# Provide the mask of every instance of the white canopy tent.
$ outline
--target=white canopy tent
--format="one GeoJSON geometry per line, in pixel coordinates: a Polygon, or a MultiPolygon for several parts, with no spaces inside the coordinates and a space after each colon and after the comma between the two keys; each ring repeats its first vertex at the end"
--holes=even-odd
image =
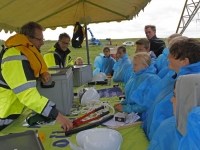
{"type": "MultiPolygon", "coordinates": [[[[152,0],[33,0],[0,0],[0,31],[3,30],[12,32],[14,31],[18,32],[21,26],[29,21],[33,21],[37,22],[42,25],[45,29],[47,28],[56,29],[56,27],[66,27],[70,25],[74,25],[77,22],[84,24],[86,29],[88,24],[95,23],[117,21],[130,20],[137,15],[140,11],[146,7],[146,5],[152,0]]],[[[88,64],[89,62],[89,55],[87,35],[86,33],[86,41],[88,64]]]]}

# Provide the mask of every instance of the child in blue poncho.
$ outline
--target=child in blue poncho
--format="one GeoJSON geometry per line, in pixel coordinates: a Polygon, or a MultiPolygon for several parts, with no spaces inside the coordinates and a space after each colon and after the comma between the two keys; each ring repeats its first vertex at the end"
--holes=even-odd
{"type": "MultiPolygon", "coordinates": [[[[162,54],[160,54],[156,61],[155,66],[157,69],[157,73],[158,75],[161,79],[165,77],[170,70],[168,67],[169,62],[168,58],[167,58],[169,54],[169,50],[168,47],[165,47],[162,52],[162,54]]],[[[176,39],[177,37],[177,39],[183,35],[176,33],[171,35],[167,38],[167,42],[169,46],[170,45],[172,40],[176,39]]]]}
{"type": "Polygon", "coordinates": [[[100,72],[102,72],[106,74],[107,75],[111,75],[112,77],[114,70],[113,72],[113,67],[116,61],[115,60],[115,59],[110,56],[110,48],[108,47],[104,47],[103,51],[104,55],[105,56],[98,56],[96,57],[94,63],[94,67],[97,68],[93,71],[93,75],[95,75],[99,73],[100,72]]]}
{"type": "MultiPolygon", "coordinates": [[[[197,40],[192,38],[178,37],[180,38],[173,41],[173,42],[170,47],[170,54],[168,55],[169,63],[169,68],[173,70],[177,73],[177,77],[188,74],[199,74],[200,72],[200,42],[197,40]]],[[[169,118],[173,115],[172,110],[173,109],[170,100],[170,95],[172,96],[173,91],[173,87],[168,84],[170,82],[172,86],[173,85],[171,81],[165,82],[168,80],[163,81],[167,76],[162,79],[160,83],[153,85],[157,87],[152,87],[151,91],[155,89],[155,88],[159,89],[163,89],[161,91],[156,93],[156,98],[150,110],[149,110],[147,118],[143,125],[145,131],[149,139],[150,140],[159,126],[165,119],[169,118]]],[[[152,99],[153,99],[152,96],[148,96],[152,99]]]]}
{"type": "Polygon", "coordinates": [[[145,52],[149,53],[150,57],[155,59],[156,58],[157,58],[154,52],[152,51],[150,51],[150,43],[148,39],[142,38],[136,41],[136,49],[135,53],[141,52],[145,52]]]}
{"type": "Polygon", "coordinates": [[[128,73],[129,73],[130,68],[132,68],[132,63],[129,59],[128,55],[126,53],[126,48],[123,46],[121,46],[117,48],[117,50],[116,57],[117,61],[114,65],[113,70],[114,70],[113,79],[114,82],[124,82],[124,76],[128,73]]]}
{"type": "MultiPolygon", "coordinates": [[[[154,52],[152,51],[150,51],[150,43],[148,39],[142,38],[136,41],[136,47],[135,54],[141,52],[145,52],[149,54],[150,55],[152,64],[155,64],[156,60],[156,56],[154,52]]],[[[124,77],[124,83],[126,84],[128,80],[131,76],[133,71],[132,72],[132,68],[129,68],[129,72],[127,69],[125,76],[124,77]]]]}
{"type": "Polygon", "coordinates": [[[147,150],[199,150],[200,148],[200,142],[199,144],[200,137],[200,133],[199,135],[200,127],[199,129],[200,123],[200,92],[199,94],[200,88],[200,74],[192,74],[188,75],[184,75],[179,77],[176,83],[176,85],[173,96],[171,99],[171,105],[173,105],[173,110],[174,116],[171,117],[163,121],[158,128],[154,134],[152,140],[151,138],[150,144],[147,150]]]}
{"type": "Polygon", "coordinates": [[[125,97],[127,98],[120,103],[114,106],[117,111],[130,113],[133,112],[143,113],[142,116],[142,120],[145,119],[145,113],[142,112],[144,112],[150,107],[152,103],[149,101],[144,101],[144,100],[146,93],[148,93],[150,89],[156,82],[160,80],[160,79],[156,74],[156,68],[151,63],[151,58],[149,54],[145,52],[142,52],[135,54],[134,59],[133,69],[134,73],[130,78],[127,83],[125,87],[125,97]]]}

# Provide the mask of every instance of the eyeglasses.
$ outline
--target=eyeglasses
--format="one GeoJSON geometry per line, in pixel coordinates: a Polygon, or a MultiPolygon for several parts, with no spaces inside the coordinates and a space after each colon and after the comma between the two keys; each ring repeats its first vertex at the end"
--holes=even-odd
{"type": "Polygon", "coordinates": [[[70,45],[70,43],[62,42],[62,41],[60,42],[64,45],[70,45]]]}
{"type": "Polygon", "coordinates": [[[46,40],[42,38],[40,39],[35,37],[31,37],[39,41],[40,42],[42,42],[46,40]]]}

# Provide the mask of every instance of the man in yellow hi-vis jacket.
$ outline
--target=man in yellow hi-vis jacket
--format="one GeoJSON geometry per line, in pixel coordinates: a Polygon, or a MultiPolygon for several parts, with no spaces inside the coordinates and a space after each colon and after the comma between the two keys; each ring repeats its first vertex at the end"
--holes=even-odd
{"type": "Polygon", "coordinates": [[[70,120],[59,113],[55,106],[55,104],[45,97],[40,95],[36,88],[36,80],[39,76],[44,83],[49,81],[51,76],[47,71],[48,69],[39,51],[40,48],[44,43],[43,35],[42,30],[43,30],[42,26],[34,22],[30,22],[21,27],[20,33],[10,37],[5,43],[6,47],[8,48],[3,55],[1,62],[0,83],[0,130],[1,130],[13,122],[22,112],[25,106],[44,116],[53,118],[57,120],[63,127],[65,131],[73,128],[73,126],[70,120]]]}
{"type": "Polygon", "coordinates": [[[44,56],[45,63],[46,63],[48,68],[57,66],[58,67],[62,68],[75,65],[74,64],[72,57],[71,59],[70,52],[71,52],[68,48],[68,47],[70,43],[70,37],[67,33],[63,33],[59,35],[59,39],[54,46],[52,46],[50,50],[44,56]]]}

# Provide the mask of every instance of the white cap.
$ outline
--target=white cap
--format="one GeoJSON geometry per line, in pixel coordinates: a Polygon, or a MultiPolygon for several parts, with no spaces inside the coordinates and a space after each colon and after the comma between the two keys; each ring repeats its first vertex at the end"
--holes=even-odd
{"type": "Polygon", "coordinates": [[[97,74],[92,77],[92,82],[101,81],[105,81],[106,78],[107,80],[107,75],[106,77],[105,73],[101,72],[97,74]]]}
{"type": "Polygon", "coordinates": [[[94,87],[90,87],[92,88],[87,88],[79,90],[78,93],[78,97],[80,98],[81,104],[82,105],[86,105],[86,104],[91,102],[94,101],[98,101],[100,97],[100,96],[96,90],[95,91],[94,87]]]}

